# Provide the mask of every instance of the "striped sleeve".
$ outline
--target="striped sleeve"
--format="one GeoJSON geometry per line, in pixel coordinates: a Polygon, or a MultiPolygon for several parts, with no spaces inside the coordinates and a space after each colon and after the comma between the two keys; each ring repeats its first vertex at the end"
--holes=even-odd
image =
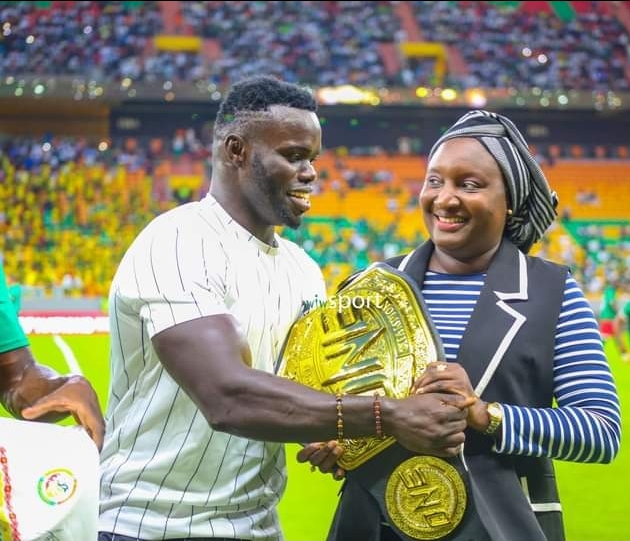
{"type": "Polygon", "coordinates": [[[554,362],[554,394],[557,408],[532,408],[503,404],[504,416],[501,441],[496,446],[496,452],[509,454],[531,456],[543,456],[560,460],[588,463],[609,463],[616,457],[620,446],[620,406],[613,377],[606,359],[597,322],[592,308],[574,279],[568,274],[562,307],[556,331],[554,362]]]}

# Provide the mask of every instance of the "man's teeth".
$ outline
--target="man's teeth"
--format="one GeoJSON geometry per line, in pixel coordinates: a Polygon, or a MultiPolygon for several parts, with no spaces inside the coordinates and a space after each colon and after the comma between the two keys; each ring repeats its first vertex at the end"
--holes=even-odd
{"type": "Polygon", "coordinates": [[[289,196],[309,201],[310,199],[310,195],[309,193],[301,192],[288,192],[289,196]]]}

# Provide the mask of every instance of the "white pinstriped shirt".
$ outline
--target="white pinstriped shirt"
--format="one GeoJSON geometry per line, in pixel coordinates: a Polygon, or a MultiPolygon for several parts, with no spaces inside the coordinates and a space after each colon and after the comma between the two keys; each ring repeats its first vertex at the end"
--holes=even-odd
{"type": "Polygon", "coordinates": [[[141,232],[121,261],[110,290],[111,380],[106,420],[107,424],[106,441],[102,453],[102,474],[100,530],[146,539],[161,539],[191,537],[231,537],[260,540],[283,539],[275,507],[286,486],[284,445],[255,441],[212,430],[199,410],[163,368],[151,343],[151,336],[176,324],[209,315],[231,313],[245,329],[255,368],[272,372],[289,327],[313,301],[326,298],[325,282],[316,263],[297,245],[278,237],[278,248],[264,244],[235,222],[210,194],[201,201],[184,205],[159,216],[141,232]]]}

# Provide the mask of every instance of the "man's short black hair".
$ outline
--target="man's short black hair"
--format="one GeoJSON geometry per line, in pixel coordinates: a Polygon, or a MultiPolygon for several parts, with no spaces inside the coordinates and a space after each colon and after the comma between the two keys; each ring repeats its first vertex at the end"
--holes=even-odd
{"type": "Polygon", "coordinates": [[[225,97],[218,110],[215,123],[215,131],[238,120],[236,115],[243,112],[266,112],[270,106],[281,105],[305,110],[313,112],[317,112],[317,102],[309,90],[292,83],[285,82],[271,76],[261,75],[251,77],[235,83],[225,97]]]}

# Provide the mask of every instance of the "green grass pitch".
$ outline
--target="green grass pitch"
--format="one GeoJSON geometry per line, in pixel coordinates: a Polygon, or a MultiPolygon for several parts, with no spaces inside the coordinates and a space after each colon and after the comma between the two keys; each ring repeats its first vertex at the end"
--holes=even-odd
{"type": "MultiPolygon", "coordinates": [[[[609,343],[606,347],[621,397],[622,407],[623,434],[621,452],[612,465],[593,465],[556,462],[568,541],[630,541],[630,364],[621,362],[614,345],[609,343]]],[[[298,445],[287,445],[289,480],[287,491],[280,505],[280,513],[287,541],[323,541],[335,508],[339,483],[317,472],[312,473],[307,465],[295,462],[298,445]]],[[[64,339],[71,348],[84,373],[94,385],[104,407],[107,394],[108,380],[108,359],[109,344],[107,335],[65,336],[64,339]]],[[[31,341],[33,351],[40,361],[50,365],[62,372],[68,371],[62,354],[50,336],[32,336],[31,341]]]]}

